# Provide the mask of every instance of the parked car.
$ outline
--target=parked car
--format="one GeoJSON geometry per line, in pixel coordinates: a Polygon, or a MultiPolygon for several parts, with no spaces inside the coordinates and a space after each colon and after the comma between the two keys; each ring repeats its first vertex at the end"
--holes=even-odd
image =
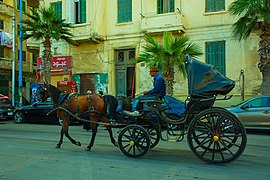
{"type": "MultiPolygon", "coordinates": [[[[164,96],[162,105],[163,107],[167,107],[169,108],[165,111],[167,115],[175,116],[179,117],[183,117],[185,112],[185,103],[173,97],[169,96],[164,96]]],[[[132,100],[132,111],[136,111],[137,109],[138,101],[139,103],[139,98],[137,97],[132,100]]]]}
{"type": "Polygon", "coordinates": [[[5,98],[1,99],[0,100],[0,116],[1,120],[3,118],[8,119],[12,119],[14,110],[15,110],[15,107],[10,104],[8,100],[8,103],[5,98]]]}
{"type": "Polygon", "coordinates": [[[228,110],[237,116],[244,125],[246,129],[266,129],[270,130],[270,96],[258,96],[253,98],[252,98],[234,106],[226,108],[228,110]]]}
{"type": "Polygon", "coordinates": [[[52,109],[53,111],[53,106],[51,101],[49,98],[47,101],[43,102],[35,102],[31,105],[24,106],[15,110],[13,114],[14,120],[17,123],[22,123],[26,122],[37,123],[56,124],[61,124],[62,122],[57,116],[57,112],[55,111],[47,115],[52,109]]]}

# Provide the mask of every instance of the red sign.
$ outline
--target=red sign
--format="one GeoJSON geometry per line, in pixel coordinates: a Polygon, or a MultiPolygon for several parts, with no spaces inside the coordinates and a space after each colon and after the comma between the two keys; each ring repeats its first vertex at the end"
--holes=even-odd
{"type": "MultiPolygon", "coordinates": [[[[51,66],[52,64],[52,69],[66,68],[70,68],[71,66],[71,56],[54,56],[52,59],[51,66]]],[[[38,64],[37,62],[38,69],[43,69],[43,63],[41,58],[38,58],[38,64]]]]}
{"type": "Polygon", "coordinates": [[[64,90],[69,93],[72,92],[76,93],[77,89],[77,85],[76,82],[68,81],[57,81],[57,87],[62,90],[64,90]]]}

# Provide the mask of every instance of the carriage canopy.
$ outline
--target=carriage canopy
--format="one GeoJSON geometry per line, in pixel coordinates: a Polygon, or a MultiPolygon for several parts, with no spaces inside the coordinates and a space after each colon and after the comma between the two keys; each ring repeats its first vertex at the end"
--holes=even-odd
{"type": "Polygon", "coordinates": [[[234,88],[235,84],[235,82],[221,74],[218,70],[214,68],[214,66],[209,64],[203,63],[191,58],[187,55],[186,56],[186,68],[188,80],[188,88],[189,94],[190,96],[201,97],[212,97],[212,96],[220,94],[221,95],[225,95],[229,93],[234,88]]]}

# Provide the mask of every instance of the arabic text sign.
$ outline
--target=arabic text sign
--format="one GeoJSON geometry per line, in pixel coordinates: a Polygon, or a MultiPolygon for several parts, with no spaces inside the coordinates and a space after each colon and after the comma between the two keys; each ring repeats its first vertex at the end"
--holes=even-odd
{"type": "MultiPolygon", "coordinates": [[[[71,66],[71,56],[54,56],[51,63],[52,65],[52,69],[66,68],[70,68],[71,66]]],[[[38,64],[37,62],[38,69],[41,69],[43,66],[42,59],[40,58],[38,58],[38,64]]]]}

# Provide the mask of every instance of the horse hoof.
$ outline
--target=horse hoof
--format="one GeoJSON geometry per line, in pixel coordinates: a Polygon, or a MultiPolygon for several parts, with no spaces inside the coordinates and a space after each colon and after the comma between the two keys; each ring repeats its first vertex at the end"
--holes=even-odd
{"type": "Polygon", "coordinates": [[[74,143],[78,146],[81,146],[81,143],[79,142],[74,143]]]}
{"type": "Polygon", "coordinates": [[[56,148],[60,148],[60,145],[58,144],[54,147],[56,148]]]}
{"type": "Polygon", "coordinates": [[[86,151],[90,151],[91,149],[92,148],[88,147],[87,146],[86,151]]]}
{"type": "Polygon", "coordinates": [[[115,141],[114,146],[118,147],[118,143],[116,142],[115,141]]]}

